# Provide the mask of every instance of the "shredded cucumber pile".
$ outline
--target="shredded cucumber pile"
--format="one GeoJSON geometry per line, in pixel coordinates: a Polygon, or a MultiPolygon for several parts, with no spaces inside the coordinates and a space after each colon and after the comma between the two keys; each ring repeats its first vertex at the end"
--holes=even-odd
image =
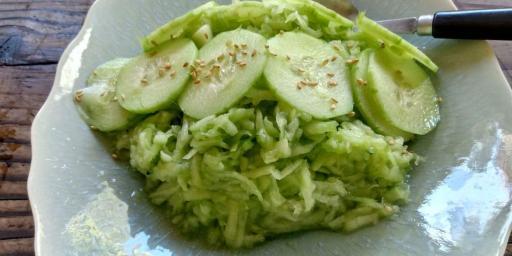
{"type": "Polygon", "coordinates": [[[235,2],[229,6],[209,2],[162,26],[142,40],[143,53],[135,57],[112,60],[97,68],[88,81],[88,87],[79,90],[73,95],[80,114],[93,129],[108,133],[115,138],[114,159],[128,160],[131,166],[146,178],[146,190],[151,201],[168,211],[170,221],[182,232],[194,237],[203,236],[210,244],[235,248],[249,247],[280,234],[309,229],[326,229],[347,232],[375,223],[398,212],[400,205],[407,203],[409,195],[407,180],[408,173],[422,158],[408,150],[406,142],[435,128],[440,119],[438,98],[428,72],[436,72],[438,67],[420,50],[361,14],[356,24],[312,0],[264,0],[235,2]]]}
{"type": "MultiPolygon", "coordinates": [[[[203,233],[211,244],[226,244],[231,247],[250,247],[270,236],[299,230],[325,228],[344,231],[351,231],[366,225],[374,224],[380,219],[391,215],[399,210],[397,205],[407,202],[409,192],[405,179],[412,163],[419,158],[408,151],[401,138],[386,137],[375,133],[359,120],[339,119],[320,121],[274,101],[263,100],[257,104],[249,104],[230,109],[227,113],[196,120],[183,116],[177,111],[164,111],[149,117],[130,131],[121,135],[117,145],[119,150],[128,150],[131,165],[147,177],[147,189],[152,202],[168,208],[173,223],[187,234],[203,233]]],[[[249,102],[257,102],[261,99],[245,98],[249,102]]]]}

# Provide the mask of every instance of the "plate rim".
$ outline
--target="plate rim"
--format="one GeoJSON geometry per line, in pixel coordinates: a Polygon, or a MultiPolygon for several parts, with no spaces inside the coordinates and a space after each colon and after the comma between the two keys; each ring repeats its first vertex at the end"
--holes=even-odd
{"type": "MultiPolygon", "coordinates": [[[[33,195],[38,192],[35,190],[35,173],[43,171],[39,169],[37,163],[42,160],[38,158],[36,153],[42,144],[36,134],[42,120],[42,113],[47,112],[52,103],[51,99],[59,88],[57,88],[62,76],[62,69],[65,62],[69,57],[70,54],[77,46],[84,37],[88,29],[94,25],[93,18],[96,14],[96,10],[100,4],[108,0],[95,0],[91,5],[84,18],[83,23],[79,31],[66,47],[59,59],[55,73],[54,80],[49,94],[43,105],[38,111],[32,122],[30,130],[31,132],[31,158],[29,174],[27,181],[27,186],[28,198],[34,222],[34,249],[35,255],[40,255],[41,250],[40,245],[44,234],[42,230],[43,224],[39,218],[39,213],[37,209],[37,202],[33,199],[33,195]]],[[[492,60],[494,67],[499,71],[499,75],[495,80],[501,80],[504,85],[508,86],[508,93],[512,100],[512,88],[500,65],[494,50],[486,40],[485,45],[492,54],[492,60]]],[[[498,251],[497,256],[505,254],[509,237],[512,231],[512,223],[508,229],[498,251]]],[[[449,4],[455,10],[459,9],[452,0],[442,0],[449,4]]],[[[187,1],[185,0],[176,0],[179,1],[187,1]]]]}

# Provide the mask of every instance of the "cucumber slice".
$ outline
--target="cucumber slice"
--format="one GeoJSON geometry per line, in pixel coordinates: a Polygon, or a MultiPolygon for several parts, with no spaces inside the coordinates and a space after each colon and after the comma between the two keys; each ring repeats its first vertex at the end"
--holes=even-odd
{"type": "Polygon", "coordinates": [[[267,59],[265,52],[266,39],[262,36],[256,33],[242,29],[238,29],[232,31],[224,32],[216,36],[199,51],[199,60],[196,61],[192,71],[193,78],[179,99],[179,104],[184,113],[192,117],[199,119],[214,114],[221,113],[234,104],[245,94],[258,79],[261,75],[267,59]]]}
{"type": "Polygon", "coordinates": [[[407,56],[399,56],[388,50],[380,49],[370,54],[369,61],[368,86],[372,95],[376,102],[383,110],[384,118],[389,121],[394,126],[404,131],[416,134],[423,135],[429,132],[436,126],[440,119],[438,100],[435,90],[429,77],[421,67],[411,58],[407,56]]]}
{"type": "Polygon", "coordinates": [[[215,1],[210,1],[181,16],[175,19],[160,27],[143,39],[142,38],[141,44],[144,50],[144,51],[148,52],[152,51],[161,45],[170,40],[192,35],[197,29],[201,27],[204,16],[205,11],[209,10],[213,8],[218,5],[215,1]]]}
{"type": "Polygon", "coordinates": [[[117,84],[117,96],[121,105],[130,112],[141,113],[150,113],[170,107],[179,95],[189,79],[189,74],[190,66],[196,57],[198,50],[194,43],[188,39],[178,39],[169,42],[156,49],[153,55],[146,54],[142,54],[130,61],[120,72],[117,84]]]}
{"type": "Polygon", "coordinates": [[[420,50],[402,38],[398,35],[392,32],[370,19],[365,16],[362,12],[357,19],[357,24],[359,29],[362,34],[363,39],[368,39],[375,44],[379,44],[378,47],[383,47],[392,48],[395,50],[402,51],[422,64],[433,72],[437,72],[439,68],[431,59],[420,50]]]}
{"type": "Polygon", "coordinates": [[[383,118],[384,114],[380,110],[370,98],[366,92],[368,77],[368,70],[369,56],[373,50],[367,49],[360,54],[358,63],[352,69],[352,90],[354,97],[355,105],[369,126],[370,126],[378,133],[389,136],[399,136],[407,140],[411,139],[414,136],[393,126],[383,118]]]}
{"type": "Polygon", "coordinates": [[[317,118],[325,119],[343,115],[352,111],[353,103],[347,66],[344,61],[329,44],[316,38],[300,32],[288,32],[280,34],[268,41],[270,54],[264,74],[270,88],[279,98],[303,112],[310,114],[317,118]]]}
{"type": "Polygon", "coordinates": [[[192,39],[196,44],[199,48],[206,44],[208,42],[213,38],[213,33],[210,25],[208,24],[206,24],[201,27],[193,34],[192,39]]]}
{"type": "Polygon", "coordinates": [[[115,85],[118,75],[122,67],[128,63],[130,59],[120,58],[108,62],[96,68],[87,81],[88,87],[75,92],[75,102],[78,106],[78,109],[81,116],[90,126],[94,127],[103,132],[108,132],[123,129],[134,123],[138,119],[138,115],[129,112],[122,108],[116,100],[115,85]]]}

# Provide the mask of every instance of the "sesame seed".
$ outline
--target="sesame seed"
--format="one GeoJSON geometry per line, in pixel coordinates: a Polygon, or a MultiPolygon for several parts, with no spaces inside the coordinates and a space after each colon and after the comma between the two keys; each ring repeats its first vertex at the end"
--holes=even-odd
{"type": "Polygon", "coordinates": [[[331,86],[336,86],[337,84],[337,82],[333,80],[329,80],[331,81],[328,81],[328,85],[331,86]]]}
{"type": "Polygon", "coordinates": [[[267,44],[265,44],[265,48],[268,49],[269,49],[269,45],[267,44]]]}
{"type": "Polygon", "coordinates": [[[347,116],[352,118],[353,117],[357,116],[355,115],[357,114],[353,111],[352,111],[348,113],[347,112],[347,116]]]}
{"type": "Polygon", "coordinates": [[[159,71],[159,76],[162,77],[165,73],[166,70],[164,68],[160,68],[159,71]]]}
{"type": "Polygon", "coordinates": [[[350,59],[345,62],[348,64],[355,64],[359,62],[359,59],[355,58],[351,59],[350,59]]]}
{"type": "Polygon", "coordinates": [[[117,160],[119,158],[117,154],[114,153],[111,155],[114,160],[117,160]]]}
{"type": "Polygon", "coordinates": [[[277,54],[270,52],[270,55],[275,56],[277,56],[277,54]]]}
{"type": "Polygon", "coordinates": [[[176,75],[176,71],[174,69],[173,71],[171,71],[170,75],[173,79],[176,75]]]}
{"type": "Polygon", "coordinates": [[[125,95],[123,94],[119,95],[121,96],[121,100],[125,100],[125,95]]]}
{"type": "Polygon", "coordinates": [[[172,65],[168,62],[164,64],[164,68],[168,70],[172,68],[172,65]]]}
{"type": "Polygon", "coordinates": [[[77,102],[81,102],[81,99],[82,95],[77,93],[74,95],[74,100],[77,102]]]}
{"type": "Polygon", "coordinates": [[[303,81],[301,81],[297,83],[297,88],[298,90],[302,90],[304,86],[303,81]]]}
{"type": "Polygon", "coordinates": [[[329,60],[330,59],[327,59],[323,60],[320,64],[321,68],[322,67],[328,64],[329,60]]]}
{"type": "Polygon", "coordinates": [[[148,84],[148,80],[144,78],[141,80],[141,84],[146,85],[148,84]]]}
{"type": "Polygon", "coordinates": [[[184,68],[188,66],[190,64],[187,62],[186,61],[183,65],[184,68]]]}
{"type": "Polygon", "coordinates": [[[102,97],[106,96],[107,92],[108,91],[105,91],[101,93],[100,96],[101,97],[102,97]]]}
{"type": "Polygon", "coordinates": [[[218,62],[222,61],[225,57],[222,53],[221,55],[220,55],[216,58],[218,62]]]}
{"type": "Polygon", "coordinates": [[[390,138],[387,140],[388,144],[393,145],[395,144],[395,140],[392,138],[390,138]]]}
{"type": "Polygon", "coordinates": [[[362,79],[358,78],[360,79],[356,79],[356,81],[358,84],[358,85],[362,86],[367,85],[368,82],[366,80],[362,79]]]}
{"type": "Polygon", "coordinates": [[[117,95],[116,97],[115,95],[113,98],[113,101],[117,101],[118,99],[117,95]]]}
{"type": "Polygon", "coordinates": [[[301,73],[304,73],[306,71],[302,68],[298,68],[297,71],[301,73]]]}
{"type": "Polygon", "coordinates": [[[77,90],[75,94],[76,96],[80,96],[84,95],[84,92],[82,90],[78,90],[78,92],[77,90]]]}
{"type": "Polygon", "coordinates": [[[246,62],[240,61],[235,62],[241,67],[244,67],[248,64],[246,62]]]}
{"type": "Polygon", "coordinates": [[[257,51],[258,50],[254,49],[251,55],[251,57],[255,57],[257,55],[257,51]]]}
{"type": "Polygon", "coordinates": [[[239,49],[241,47],[237,44],[234,44],[235,49],[239,49]]]}
{"type": "Polygon", "coordinates": [[[286,58],[289,62],[291,59],[291,57],[287,55],[286,54],[286,58]]]}
{"type": "Polygon", "coordinates": [[[338,46],[334,45],[332,45],[332,46],[335,50],[340,51],[340,48],[338,46]]]}
{"type": "Polygon", "coordinates": [[[338,101],[336,99],[332,98],[330,98],[330,102],[333,103],[338,103],[338,101]]]}
{"type": "Polygon", "coordinates": [[[315,87],[319,84],[318,83],[317,81],[310,81],[309,84],[310,86],[315,87]]]}
{"type": "Polygon", "coordinates": [[[200,84],[202,82],[199,80],[195,80],[194,83],[196,85],[200,84]]]}
{"type": "Polygon", "coordinates": [[[330,72],[329,71],[326,75],[329,77],[333,77],[336,75],[334,73],[330,72]]]}
{"type": "Polygon", "coordinates": [[[233,57],[237,54],[234,52],[229,52],[229,54],[228,52],[229,56],[233,57]]]}
{"type": "Polygon", "coordinates": [[[248,55],[248,52],[246,50],[242,50],[241,53],[244,55],[248,55]]]}
{"type": "Polygon", "coordinates": [[[202,34],[204,35],[204,38],[208,40],[209,39],[209,35],[206,33],[202,34]]]}
{"type": "Polygon", "coordinates": [[[92,130],[97,130],[99,129],[95,126],[91,125],[90,128],[92,130]]]}
{"type": "Polygon", "coordinates": [[[247,44],[246,43],[242,43],[241,46],[241,47],[245,49],[246,47],[247,49],[247,44]]]}
{"type": "Polygon", "coordinates": [[[333,62],[337,60],[337,56],[333,56],[331,59],[332,63],[333,62]]]}

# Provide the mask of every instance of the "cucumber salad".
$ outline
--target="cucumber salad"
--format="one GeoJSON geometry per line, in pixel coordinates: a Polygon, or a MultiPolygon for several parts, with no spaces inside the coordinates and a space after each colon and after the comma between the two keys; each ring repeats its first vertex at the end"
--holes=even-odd
{"type": "Polygon", "coordinates": [[[209,2],[160,27],[142,40],[143,52],[138,56],[112,60],[96,68],[87,81],[87,87],[76,91],[74,97],[79,113],[91,128],[102,132],[114,139],[112,156],[116,159],[125,160],[146,178],[145,189],[151,201],[167,211],[170,220],[179,231],[192,237],[199,237],[211,244],[233,248],[250,247],[283,233],[315,229],[350,232],[396,214],[400,205],[407,203],[409,192],[407,177],[413,166],[421,162],[421,157],[408,150],[407,142],[434,129],[440,119],[438,98],[429,76],[439,68],[420,50],[361,14],[354,23],[312,0],[264,0],[260,1],[237,1],[227,6],[209,2]]]}

